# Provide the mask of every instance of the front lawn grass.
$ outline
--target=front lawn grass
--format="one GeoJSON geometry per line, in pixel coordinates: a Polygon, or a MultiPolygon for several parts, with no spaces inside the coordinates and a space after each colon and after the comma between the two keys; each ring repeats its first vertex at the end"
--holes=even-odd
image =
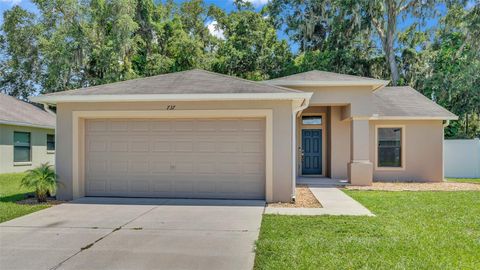
{"type": "Polygon", "coordinates": [[[25,198],[27,194],[33,192],[33,190],[25,189],[27,188],[20,187],[20,182],[25,174],[21,173],[14,173],[10,174],[0,174],[0,223],[21,216],[43,209],[49,207],[48,205],[21,205],[14,202],[21,200],[25,198]]]}
{"type": "Polygon", "coordinates": [[[346,193],[370,209],[377,217],[317,216],[318,217],[264,215],[256,252],[255,269],[480,269],[480,192],[396,192],[374,191],[346,191],[346,193]]]}
{"type": "Polygon", "coordinates": [[[446,180],[449,182],[456,182],[471,183],[475,183],[480,184],[480,178],[447,178],[446,180]]]}

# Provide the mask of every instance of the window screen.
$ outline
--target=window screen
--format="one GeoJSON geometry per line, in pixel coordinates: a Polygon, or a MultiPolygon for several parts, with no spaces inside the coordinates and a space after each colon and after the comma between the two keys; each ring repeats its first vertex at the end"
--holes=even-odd
{"type": "Polygon", "coordinates": [[[54,151],[55,149],[55,135],[49,134],[47,134],[47,151],[54,151]]]}
{"type": "Polygon", "coordinates": [[[378,167],[402,167],[402,147],[401,143],[402,139],[402,128],[378,128],[378,167]]]}
{"type": "Polygon", "coordinates": [[[30,133],[26,132],[14,132],[14,162],[27,162],[31,161],[31,148],[30,133]]]}

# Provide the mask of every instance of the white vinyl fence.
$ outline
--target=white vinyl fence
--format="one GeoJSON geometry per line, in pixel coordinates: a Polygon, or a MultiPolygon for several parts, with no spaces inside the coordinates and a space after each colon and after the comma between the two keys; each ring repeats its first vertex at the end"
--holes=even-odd
{"type": "Polygon", "coordinates": [[[468,178],[480,178],[480,139],[476,139],[468,140],[444,140],[444,173],[445,177],[468,178]]]}

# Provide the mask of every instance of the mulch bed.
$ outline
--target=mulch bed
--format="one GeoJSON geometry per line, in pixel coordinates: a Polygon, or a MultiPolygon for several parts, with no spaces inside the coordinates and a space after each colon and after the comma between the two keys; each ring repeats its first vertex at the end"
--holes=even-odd
{"type": "Polygon", "coordinates": [[[470,183],[448,182],[424,183],[400,182],[374,182],[372,186],[347,186],[344,188],[351,190],[368,190],[391,191],[472,191],[480,191],[480,184],[470,183]]]}
{"type": "Polygon", "coordinates": [[[64,203],[66,202],[64,201],[57,200],[54,198],[47,198],[47,202],[41,203],[38,202],[36,198],[32,197],[27,197],[27,198],[15,202],[16,204],[27,205],[58,205],[64,203]]]}
{"type": "Polygon", "coordinates": [[[307,185],[298,185],[296,188],[296,199],[294,203],[280,203],[282,202],[274,203],[270,203],[269,202],[268,207],[285,208],[319,208],[323,207],[321,205],[310,190],[307,185]]]}

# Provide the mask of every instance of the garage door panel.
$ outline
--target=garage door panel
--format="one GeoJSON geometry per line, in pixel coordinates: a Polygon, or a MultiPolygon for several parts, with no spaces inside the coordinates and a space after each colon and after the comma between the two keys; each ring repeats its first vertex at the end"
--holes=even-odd
{"type": "Polygon", "coordinates": [[[136,138],[132,138],[129,144],[129,146],[128,148],[130,152],[150,152],[150,143],[148,139],[149,138],[142,138],[134,137],[136,138]]]}
{"type": "Polygon", "coordinates": [[[201,198],[264,199],[265,189],[265,121],[261,119],[246,119],[185,119],[181,120],[169,119],[98,119],[86,121],[86,196],[166,197],[201,198]]]}
{"type": "Polygon", "coordinates": [[[151,147],[152,152],[170,152],[171,150],[171,143],[169,140],[159,139],[154,139],[154,141],[152,143],[152,149],[151,147]]]}
{"type": "Polygon", "coordinates": [[[240,127],[241,127],[243,131],[254,132],[263,132],[264,122],[260,120],[245,120],[240,123],[240,127]]]}
{"type": "Polygon", "coordinates": [[[110,141],[109,148],[111,152],[128,152],[128,140],[117,140],[113,141],[110,141]]]}
{"type": "Polygon", "coordinates": [[[193,131],[193,127],[194,125],[193,121],[189,120],[177,120],[173,122],[173,130],[179,132],[193,131]]]}
{"type": "Polygon", "coordinates": [[[126,160],[111,160],[110,162],[110,166],[109,170],[110,172],[121,173],[128,173],[128,161],[126,160]]]}
{"type": "Polygon", "coordinates": [[[89,120],[89,123],[87,127],[87,131],[92,132],[106,131],[108,130],[107,121],[108,120],[89,120]]]}
{"type": "Polygon", "coordinates": [[[104,179],[99,179],[91,178],[87,183],[87,191],[89,192],[96,193],[103,193],[107,191],[107,187],[108,181],[104,179]]]}
{"type": "Polygon", "coordinates": [[[87,151],[92,152],[106,152],[108,149],[108,141],[107,137],[98,137],[93,140],[90,140],[87,145],[87,151]]]}
{"type": "Polygon", "coordinates": [[[193,139],[185,139],[181,140],[177,139],[174,143],[174,151],[177,152],[185,152],[189,153],[193,152],[194,148],[193,147],[194,143],[193,139]]]}
{"type": "Polygon", "coordinates": [[[130,188],[132,192],[139,192],[148,193],[151,191],[150,184],[150,180],[138,180],[138,179],[134,181],[130,181],[130,188]]]}
{"type": "Polygon", "coordinates": [[[149,162],[150,166],[150,172],[155,175],[156,174],[161,174],[159,175],[166,174],[171,174],[172,170],[172,165],[173,165],[169,159],[165,157],[160,158],[162,159],[158,159],[154,161],[151,161],[149,162]]]}
{"type": "Polygon", "coordinates": [[[199,161],[197,164],[197,168],[196,173],[200,174],[204,174],[211,175],[215,174],[219,171],[217,169],[216,162],[214,161],[199,161]]]}
{"type": "Polygon", "coordinates": [[[129,189],[129,181],[127,180],[117,179],[114,181],[109,181],[109,191],[112,192],[124,193],[128,193],[129,189]]]}
{"type": "MultiPolygon", "coordinates": [[[[144,160],[132,160],[134,161],[129,161],[128,168],[128,173],[131,174],[137,174],[135,175],[142,174],[146,174],[146,175],[150,174],[149,166],[149,162],[144,160]]],[[[110,171],[110,173],[114,174],[117,172],[113,171],[110,171]]]]}

